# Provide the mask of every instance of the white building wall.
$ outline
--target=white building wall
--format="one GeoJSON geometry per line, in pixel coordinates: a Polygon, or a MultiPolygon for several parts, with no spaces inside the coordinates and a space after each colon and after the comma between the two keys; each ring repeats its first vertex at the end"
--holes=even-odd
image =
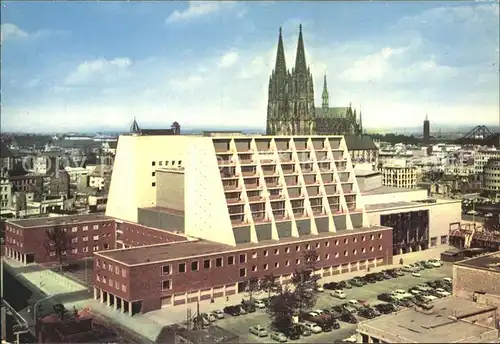
{"type": "Polygon", "coordinates": [[[235,245],[235,240],[228,212],[226,200],[214,145],[211,138],[207,137],[191,137],[187,156],[185,174],[185,234],[231,245],[235,245]]]}

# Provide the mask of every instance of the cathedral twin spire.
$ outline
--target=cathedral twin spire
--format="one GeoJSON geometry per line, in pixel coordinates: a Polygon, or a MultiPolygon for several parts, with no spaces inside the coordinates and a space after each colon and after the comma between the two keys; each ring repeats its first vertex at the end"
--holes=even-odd
{"type": "MultiPolygon", "coordinates": [[[[297,72],[307,72],[308,68],[307,67],[303,37],[302,30],[302,24],[299,27],[299,35],[297,48],[295,65],[294,70],[297,72]]],[[[279,33],[279,37],[275,68],[275,75],[286,75],[287,73],[286,63],[282,33],[282,29],[280,26],[279,33]]]]}

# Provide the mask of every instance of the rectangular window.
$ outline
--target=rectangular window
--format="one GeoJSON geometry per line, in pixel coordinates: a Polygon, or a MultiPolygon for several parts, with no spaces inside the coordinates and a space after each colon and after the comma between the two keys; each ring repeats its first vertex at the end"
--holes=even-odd
{"type": "Polygon", "coordinates": [[[72,227],[72,232],[74,233],[78,231],[78,228],[76,227],[72,227]]]}
{"type": "Polygon", "coordinates": [[[119,290],[120,289],[120,285],[119,282],[115,280],[115,288],[119,290]]]}
{"type": "Polygon", "coordinates": [[[88,226],[83,226],[82,229],[84,231],[88,231],[88,226]]]}
{"type": "Polygon", "coordinates": [[[447,238],[449,238],[445,235],[446,236],[441,236],[441,244],[447,244],[447,238]]]}
{"type": "Polygon", "coordinates": [[[151,185],[153,186],[151,187],[155,187],[156,185],[156,183],[154,181],[151,185]]]}
{"type": "Polygon", "coordinates": [[[120,269],[117,265],[115,268],[115,274],[119,274],[118,275],[120,274],[120,269]]]}
{"type": "Polygon", "coordinates": [[[93,229],[96,230],[100,229],[99,228],[99,225],[95,224],[97,225],[93,225],[93,229]]]}
{"type": "Polygon", "coordinates": [[[228,260],[228,265],[234,265],[234,256],[229,256],[227,260],[228,260]]]}
{"type": "Polygon", "coordinates": [[[246,277],[246,269],[244,268],[240,268],[239,271],[239,276],[242,277],[246,277]]]}
{"type": "Polygon", "coordinates": [[[123,268],[121,269],[122,273],[122,277],[127,277],[127,272],[126,274],[127,271],[123,268]]]}
{"type": "Polygon", "coordinates": [[[94,245],[93,247],[93,251],[98,251],[99,249],[99,245],[94,245]]]}
{"type": "Polygon", "coordinates": [[[240,254],[239,258],[239,262],[242,263],[246,263],[246,254],[240,254]]]}
{"type": "Polygon", "coordinates": [[[255,265],[252,266],[252,271],[255,272],[257,271],[257,266],[255,265]]]}
{"type": "Polygon", "coordinates": [[[122,288],[121,288],[123,292],[126,292],[127,290],[127,286],[124,284],[122,284],[122,288]]]}
{"type": "Polygon", "coordinates": [[[183,273],[186,272],[186,264],[184,263],[179,263],[178,266],[178,271],[179,273],[183,273]]]}
{"type": "Polygon", "coordinates": [[[83,252],[88,252],[88,247],[84,247],[83,250],[83,252]]]}
{"type": "Polygon", "coordinates": [[[205,261],[204,259],[204,269],[210,269],[211,265],[211,261],[210,259],[206,259],[205,261]]]}
{"type": "Polygon", "coordinates": [[[223,259],[221,258],[216,258],[216,267],[222,267],[223,265],[223,259]]]}
{"type": "Polygon", "coordinates": [[[71,241],[73,243],[77,243],[78,242],[78,238],[76,237],[74,238],[72,238],[71,241]]]}
{"type": "Polygon", "coordinates": [[[171,281],[169,280],[163,280],[162,283],[162,290],[170,290],[171,288],[171,281]]]}
{"type": "Polygon", "coordinates": [[[287,254],[290,252],[290,248],[288,247],[286,247],[284,251],[285,251],[286,255],[287,254]]]}
{"type": "Polygon", "coordinates": [[[263,268],[264,270],[268,270],[268,264],[263,264],[263,268]]]}
{"type": "Polygon", "coordinates": [[[110,263],[108,266],[109,271],[112,272],[113,271],[113,267],[110,263]]]}
{"type": "Polygon", "coordinates": [[[154,161],[152,161],[152,166],[155,166],[156,164],[156,162],[154,161]]]}
{"type": "Polygon", "coordinates": [[[78,249],[76,248],[74,248],[70,251],[74,254],[78,253],[78,249]]]}
{"type": "Polygon", "coordinates": [[[94,235],[93,238],[93,240],[99,240],[99,235],[94,235]]]}
{"type": "Polygon", "coordinates": [[[163,266],[162,267],[162,275],[170,275],[171,273],[171,266],[169,265],[165,265],[163,266]]]}
{"type": "Polygon", "coordinates": [[[49,255],[52,257],[56,255],[56,252],[52,251],[51,251],[49,255]]]}
{"type": "Polygon", "coordinates": [[[82,238],[84,242],[87,241],[88,241],[88,236],[85,236],[82,238]]]}
{"type": "Polygon", "coordinates": [[[155,177],[155,172],[152,172],[152,177],[155,177]]]}
{"type": "Polygon", "coordinates": [[[194,261],[192,262],[191,263],[191,271],[198,271],[199,267],[199,263],[198,261],[194,261]]]}
{"type": "Polygon", "coordinates": [[[114,281],[111,279],[109,279],[109,285],[112,286],[113,286],[114,282],[113,284],[114,281]]]}
{"type": "Polygon", "coordinates": [[[274,249],[274,254],[277,255],[279,254],[279,249],[274,249]]]}

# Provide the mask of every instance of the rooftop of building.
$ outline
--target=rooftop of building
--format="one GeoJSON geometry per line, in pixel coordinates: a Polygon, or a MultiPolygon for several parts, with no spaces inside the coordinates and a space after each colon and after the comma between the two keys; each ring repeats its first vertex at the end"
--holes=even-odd
{"type": "Polygon", "coordinates": [[[169,214],[182,216],[184,215],[184,211],[182,210],[178,210],[166,207],[156,206],[152,207],[148,207],[138,208],[141,209],[148,210],[158,212],[165,213],[169,214]]]}
{"type": "Polygon", "coordinates": [[[450,297],[438,300],[432,303],[433,308],[430,314],[419,311],[413,308],[409,308],[392,314],[365,321],[358,325],[358,331],[376,336],[379,333],[382,337],[385,332],[389,338],[394,337],[398,337],[400,342],[427,343],[449,343],[466,341],[468,339],[481,337],[483,335],[492,331],[497,331],[494,327],[490,328],[486,326],[458,320],[484,312],[493,311],[497,307],[484,306],[468,300],[455,297],[450,297]]]}
{"type": "Polygon", "coordinates": [[[234,246],[203,240],[198,240],[168,243],[143,247],[137,247],[125,249],[121,249],[99,252],[98,255],[118,261],[126,265],[134,265],[158,262],[163,262],[185,258],[226,252],[255,249],[280,244],[285,244],[302,243],[320,239],[331,238],[389,229],[388,227],[378,226],[369,227],[351,230],[345,230],[337,232],[330,232],[307,235],[302,235],[299,237],[294,237],[282,238],[278,240],[267,240],[256,243],[247,243],[234,246]]]}
{"type": "Polygon", "coordinates": [[[37,218],[8,221],[8,223],[16,226],[25,228],[36,227],[44,227],[59,224],[61,225],[75,223],[85,223],[114,220],[112,218],[104,215],[98,214],[86,214],[84,215],[79,215],[61,216],[51,217],[37,218]]]}
{"type": "Polygon", "coordinates": [[[440,199],[428,198],[426,199],[410,201],[403,201],[395,202],[383,203],[369,204],[364,206],[367,211],[375,211],[386,210],[405,207],[420,207],[426,205],[436,205],[454,203],[461,203],[461,200],[449,199],[440,199]]]}
{"type": "Polygon", "coordinates": [[[202,343],[218,343],[233,342],[237,341],[238,337],[237,335],[218,326],[211,326],[205,329],[197,330],[188,330],[186,329],[177,331],[177,335],[178,335],[186,339],[191,343],[201,344],[202,343]]]}
{"type": "Polygon", "coordinates": [[[386,194],[397,193],[408,192],[417,191],[421,191],[424,189],[414,189],[406,188],[394,187],[386,186],[383,186],[370,190],[362,191],[362,195],[373,195],[386,194]]]}
{"type": "Polygon", "coordinates": [[[488,254],[481,256],[461,261],[455,264],[455,265],[484,270],[500,273],[500,252],[493,252],[495,253],[488,254]]]}
{"type": "Polygon", "coordinates": [[[354,169],[355,176],[358,177],[367,177],[371,176],[380,175],[380,173],[379,171],[367,170],[358,170],[354,169]]]}

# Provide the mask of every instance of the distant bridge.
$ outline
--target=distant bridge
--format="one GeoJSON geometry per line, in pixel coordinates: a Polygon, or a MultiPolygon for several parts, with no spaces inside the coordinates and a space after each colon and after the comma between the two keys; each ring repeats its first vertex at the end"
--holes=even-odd
{"type": "Polygon", "coordinates": [[[478,125],[462,137],[454,141],[455,144],[468,145],[466,144],[475,145],[498,146],[500,146],[500,133],[494,133],[489,130],[486,126],[482,125],[478,125]]]}

